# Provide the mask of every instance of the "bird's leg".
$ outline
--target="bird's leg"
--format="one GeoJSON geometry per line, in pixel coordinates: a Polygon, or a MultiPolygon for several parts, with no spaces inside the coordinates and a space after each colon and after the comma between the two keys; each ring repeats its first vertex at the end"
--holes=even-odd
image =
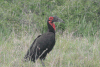
{"type": "Polygon", "coordinates": [[[43,61],[44,60],[41,60],[42,66],[45,67],[45,65],[43,61]]]}

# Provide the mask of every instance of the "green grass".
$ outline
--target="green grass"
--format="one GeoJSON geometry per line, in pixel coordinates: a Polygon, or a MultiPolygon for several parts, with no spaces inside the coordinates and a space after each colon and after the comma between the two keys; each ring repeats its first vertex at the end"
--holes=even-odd
{"type": "Polygon", "coordinates": [[[10,34],[10,32],[12,31],[12,27],[13,28],[18,31],[15,32],[18,33],[23,30],[22,28],[22,24],[25,29],[26,30],[34,28],[34,25],[36,25],[36,28],[42,33],[46,32],[47,31],[47,27],[46,22],[47,17],[52,16],[57,16],[61,18],[65,21],[65,24],[60,24],[58,23],[56,28],[57,30],[60,29],[66,30],[67,29],[70,33],[74,31],[74,35],[77,36],[94,36],[96,35],[100,37],[97,33],[100,33],[100,15],[100,9],[99,5],[100,1],[98,0],[87,0],[73,0],[75,1],[69,0],[62,0],[64,1],[56,0],[25,0],[16,0],[18,1],[12,0],[1,0],[0,3],[1,7],[0,8],[0,32],[4,32],[3,33],[4,36],[10,34]]]}

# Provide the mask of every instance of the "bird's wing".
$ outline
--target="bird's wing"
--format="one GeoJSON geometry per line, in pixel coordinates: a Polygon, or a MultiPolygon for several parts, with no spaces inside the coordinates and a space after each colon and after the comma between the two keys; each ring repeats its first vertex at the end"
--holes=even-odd
{"type": "Polygon", "coordinates": [[[32,48],[34,44],[37,39],[38,38],[42,35],[38,35],[37,37],[33,42],[30,47],[30,50],[32,48]]]}
{"type": "Polygon", "coordinates": [[[34,53],[34,55],[37,55],[36,60],[39,56],[41,58],[39,59],[44,59],[46,57],[47,53],[49,53],[52,49],[55,43],[55,37],[54,33],[51,33],[49,32],[42,35],[42,36],[37,39],[35,43],[36,43],[34,53]]]}
{"type": "Polygon", "coordinates": [[[37,37],[33,42],[27,52],[27,53],[24,58],[26,59],[30,56],[31,56],[32,53],[30,53],[34,51],[30,49],[32,49],[34,45],[34,44],[36,41],[41,35],[37,36],[37,37]]]}
{"type": "Polygon", "coordinates": [[[55,37],[54,33],[51,33],[49,32],[42,35],[42,36],[37,39],[36,44],[36,45],[40,48],[41,52],[47,48],[51,48],[52,44],[54,45],[53,42],[55,41],[55,37]]]}

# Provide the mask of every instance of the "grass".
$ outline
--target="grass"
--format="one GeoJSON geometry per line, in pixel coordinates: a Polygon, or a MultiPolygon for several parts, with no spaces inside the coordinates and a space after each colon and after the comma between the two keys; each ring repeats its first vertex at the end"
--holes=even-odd
{"type": "MultiPolygon", "coordinates": [[[[65,24],[58,24],[60,25],[55,28],[58,29],[62,28],[63,30],[67,30],[66,29],[70,32],[76,31],[75,32],[75,36],[81,35],[82,36],[88,36],[88,33],[90,36],[94,36],[96,33],[100,33],[99,28],[100,30],[100,9],[99,5],[100,1],[98,0],[87,0],[89,1],[85,0],[84,1],[82,0],[62,0],[64,1],[56,0],[27,0],[29,1],[25,0],[24,1],[22,0],[16,0],[18,1],[12,0],[1,0],[0,3],[0,32],[3,32],[3,35],[7,35],[7,33],[11,34],[10,33],[13,27],[14,27],[16,31],[17,29],[16,33],[22,31],[22,25],[24,25],[25,29],[26,31],[26,29],[30,29],[34,27],[34,23],[35,24],[38,30],[42,33],[46,32],[47,28],[47,24],[46,23],[47,17],[52,16],[57,16],[65,21],[65,24]],[[30,27],[28,26],[29,24],[30,26],[30,27]]],[[[100,35],[98,35],[99,36],[100,38],[100,35]]]]}
{"type": "MultiPolygon", "coordinates": [[[[94,40],[95,41],[91,42],[88,37],[74,37],[72,32],[72,34],[65,31],[63,34],[64,35],[60,35],[57,31],[56,36],[56,43],[54,48],[47,56],[45,61],[44,62],[46,66],[47,67],[99,67],[100,65],[100,41],[97,36],[93,38],[94,40]]],[[[12,32],[10,36],[7,39],[3,40],[2,41],[2,45],[0,45],[0,67],[42,67],[40,60],[37,60],[36,63],[30,62],[23,62],[22,60],[28,49],[33,41],[33,40],[40,34],[36,32],[33,36],[33,32],[32,34],[28,34],[28,31],[27,34],[24,34],[20,36],[20,37],[19,39],[15,32],[12,32]]]]}

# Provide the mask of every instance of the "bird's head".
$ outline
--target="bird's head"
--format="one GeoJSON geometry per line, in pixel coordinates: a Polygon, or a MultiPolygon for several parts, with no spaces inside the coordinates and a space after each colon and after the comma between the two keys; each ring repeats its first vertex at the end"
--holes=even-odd
{"type": "Polygon", "coordinates": [[[49,20],[46,22],[50,23],[48,24],[52,26],[55,31],[55,24],[52,22],[61,22],[66,23],[64,21],[56,16],[51,16],[47,19],[49,20]]]}
{"type": "Polygon", "coordinates": [[[50,16],[48,19],[48,21],[51,21],[51,23],[56,22],[61,22],[65,23],[63,20],[56,16],[50,16]]]}

